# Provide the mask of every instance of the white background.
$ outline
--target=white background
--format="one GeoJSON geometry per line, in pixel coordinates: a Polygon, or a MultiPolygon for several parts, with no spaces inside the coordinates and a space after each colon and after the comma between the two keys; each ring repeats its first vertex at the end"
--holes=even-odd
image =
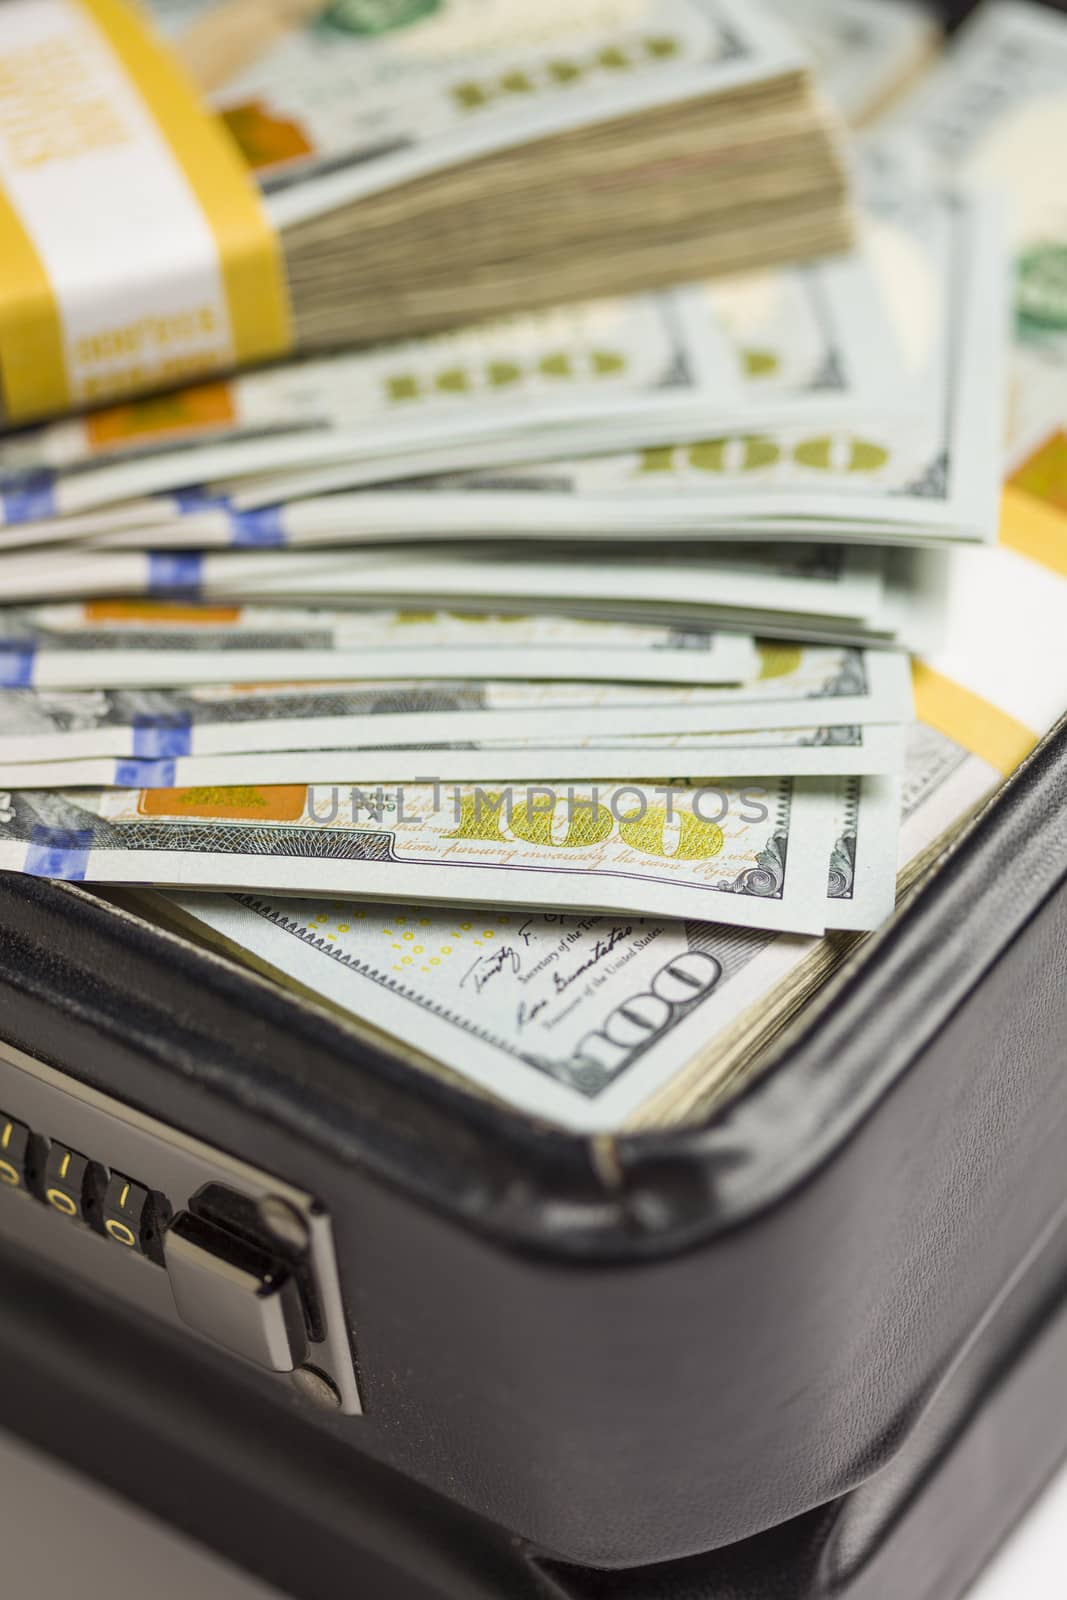
{"type": "MultiPolygon", "coordinates": [[[[37,1600],[112,1600],[124,1596],[179,1600],[278,1600],[276,1592],[265,1588],[84,1480],[0,1433],[0,1567],[5,1595],[31,1595],[37,1600]]],[[[1067,1473],[1062,1472],[969,1594],[968,1600],[1063,1600],[1067,1584],[1067,1473]]]]}

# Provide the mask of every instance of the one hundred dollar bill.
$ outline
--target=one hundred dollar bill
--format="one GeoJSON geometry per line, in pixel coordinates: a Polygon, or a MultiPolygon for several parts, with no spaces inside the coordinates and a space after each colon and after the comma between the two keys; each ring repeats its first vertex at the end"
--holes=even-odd
{"type": "Polygon", "coordinates": [[[383,680],[351,683],[220,685],[174,689],[9,690],[0,697],[0,764],[104,758],[123,762],[303,750],[374,748],[387,744],[454,743],[460,740],[550,742],[566,747],[577,739],[605,741],[613,748],[655,736],[668,749],[673,738],[769,729],[829,729],[904,723],[914,715],[909,666],[903,654],[843,647],[792,646],[760,641],[754,676],[735,687],[495,680],[383,680]]]}
{"type": "Polygon", "coordinates": [[[1046,6],[997,2],[981,6],[955,37],[941,67],[902,108],[892,125],[899,141],[909,139],[939,175],[949,173],[955,181],[995,190],[1005,207],[1013,266],[1014,342],[1011,356],[1008,419],[1008,478],[1004,507],[1004,530],[1033,510],[1056,517],[1062,513],[1067,409],[1067,291],[1063,266],[1067,255],[1067,200],[1061,155],[1067,123],[1067,19],[1046,6]]]}
{"type": "Polygon", "coordinates": [[[912,136],[931,157],[936,173],[997,191],[1003,200],[1014,262],[1014,292],[1017,338],[1022,346],[1057,350],[1067,356],[1067,289],[1063,267],[1067,243],[1067,199],[1061,154],[1067,130],[1067,19],[1050,8],[1024,0],[987,0],[955,37],[940,66],[901,108],[891,127],[912,136]]]}
{"type": "MultiPolygon", "coordinates": [[[[524,552],[469,550],[408,556],[347,554],[204,557],[200,586],[206,594],[283,592],[291,596],[330,594],[337,604],[345,596],[365,603],[377,594],[458,601],[517,599],[566,603],[661,602],[713,609],[809,614],[871,620],[880,613],[885,583],[885,559],[877,550],[826,548],[814,544],[726,546],[708,552],[666,547],[582,562],[564,548],[539,559],[524,552]]],[[[134,559],[125,555],[100,557],[101,564],[134,559]]]]}
{"type": "Polygon", "coordinates": [[[403,746],[282,750],[273,752],[116,759],[102,757],[9,763],[0,758],[0,788],[19,789],[235,787],[241,785],[302,783],[360,788],[401,783],[537,783],[550,773],[552,781],[695,781],[712,767],[719,777],[869,775],[899,773],[903,758],[903,726],[866,727],[846,724],[714,733],[572,736],[570,740],[535,738],[403,746]]]}
{"type": "Polygon", "coordinates": [[[793,0],[773,0],[773,10],[782,23],[793,29],[816,62],[821,87],[852,125],[862,125],[879,115],[929,61],[942,37],[933,9],[919,0],[807,0],[800,6],[793,0]]]}
{"type": "MultiPolygon", "coordinates": [[[[996,528],[1004,405],[1003,380],[1007,306],[1003,232],[999,209],[985,194],[907,192],[892,184],[872,225],[872,252],[911,374],[912,400],[906,412],[871,418],[844,408],[829,425],[814,428],[804,421],[710,433],[696,443],[654,444],[635,452],[570,459],[406,486],[405,505],[388,510],[386,494],[351,495],[328,511],[332,518],[391,517],[408,534],[442,525],[490,535],[507,531],[590,539],[660,532],[695,537],[783,534],[818,539],[992,541],[996,528]]],[[[297,501],[349,486],[341,464],[319,470],[281,472],[237,493],[234,503],[246,510],[280,500],[297,501]]],[[[295,531],[301,518],[292,505],[285,513],[295,531]]]]}
{"type": "Polygon", "coordinates": [[[351,611],[115,601],[0,611],[0,688],[83,689],[89,675],[97,688],[378,679],[515,679],[708,684],[741,683],[760,673],[760,660],[750,636],[703,627],[635,624],[544,615],[392,611],[351,611]]]}
{"type": "Polygon", "coordinates": [[[698,434],[709,425],[808,416],[813,426],[847,406],[905,408],[905,373],[872,263],[860,249],[848,256],[614,300],[567,306],[379,349],[297,361],[66,419],[0,439],[0,525],[4,547],[139,532],[162,523],[190,544],[252,547],[300,537],[279,518],[248,516],[225,495],[194,486],[346,462],[348,484],[381,482],[406,475],[544,457],[573,449],[620,448],[698,434]]]}
{"type": "Polygon", "coordinates": [[[813,546],[790,541],[777,544],[711,546],[700,552],[689,546],[663,546],[581,562],[563,548],[550,549],[537,559],[461,550],[429,559],[364,563],[358,556],[302,557],[272,568],[262,562],[210,567],[203,582],[216,599],[267,602],[275,598],[307,604],[364,605],[372,602],[435,607],[460,603],[481,609],[530,607],[603,619],[723,625],[812,642],[881,642],[915,650],[932,648],[937,641],[945,576],[944,552],[919,548],[888,549],[849,547],[841,543],[813,546]]]}
{"type": "Polygon", "coordinates": [[[464,548],[431,558],[425,554],[251,552],[210,555],[80,551],[58,564],[53,554],[0,558],[0,583],[8,603],[117,595],[200,594],[208,598],[276,596],[302,604],[395,603],[426,608],[438,602],[568,603],[585,598],[598,604],[615,601],[682,603],[728,616],[736,612],[808,614],[869,620],[878,615],[883,597],[885,562],[880,552],[802,545],[723,547],[707,554],[682,547],[666,562],[662,552],[581,564],[571,558],[531,560],[497,551],[495,559],[464,548]]]}
{"type": "Polygon", "coordinates": [[[835,787],[835,807],[828,887],[831,908],[827,920],[829,928],[860,930],[876,928],[890,916],[895,906],[904,760],[903,740],[897,746],[895,767],[889,775],[867,778],[850,776],[840,779],[835,787]]]}
{"type": "MultiPolygon", "coordinates": [[[[237,49],[232,30],[207,56],[215,104],[254,159],[275,225],[286,226],[393,186],[502,148],[699,96],[739,89],[803,70],[806,61],[794,38],[758,5],[724,0],[544,0],[534,10],[478,0],[406,0],[387,9],[339,0],[299,27],[275,37],[263,28],[245,29],[237,49]]],[[[152,12],[180,45],[186,26],[202,21],[205,8],[194,0],[152,0],[152,12]]]]}
{"type": "Polygon", "coordinates": [[[832,846],[835,804],[832,782],[782,777],[681,785],[591,784],[502,786],[403,785],[370,791],[294,785],[91,791],[8,791],[0,795],[0,869],[77,881],[348,895],[362,898],[608,910],[719,920],[731,924],[815,933],[827,926],[826,867],[832,846]]]}
{"type": "MultiPolygon", "coordinates": [[[[354,904],[333,898],[280,899],[253,892],[232,897],[182,893],[159,897],[164,910],[217,937],[224,946],[475,1083],[498,1099],[582,1132],[615,1130],[643,1102],[661,1090],[753,992],[753,960],[768,946],[798,946],[802,942],[708,922],[590,916],[503,907],[476,916],[467,909],[354,904]]],[[[872,925],[892,908],[895,873],[895,814],[900,799],[892,781],[866,780],[838,787],[830,861],[821,863],[821,887],[832,916],[865,918],[872,925]]]]}

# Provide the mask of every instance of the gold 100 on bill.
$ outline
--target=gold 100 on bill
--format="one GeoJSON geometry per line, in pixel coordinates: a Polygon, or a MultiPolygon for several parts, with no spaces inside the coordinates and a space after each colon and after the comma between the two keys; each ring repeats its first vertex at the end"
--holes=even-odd
{"type": "Polygon", "coordinates": [[[368,795],[300,784],[206,788],[12,792],[0,798],[0,867],[56,878],[180,887],[249,888],[299,894],[325,891],[359,896],[625,910],[814,933],[826,927],[826,888],[835,818],[833,784],[783,777],[697,785],[583,784],[499,790],[422,783],[368,795]]]}

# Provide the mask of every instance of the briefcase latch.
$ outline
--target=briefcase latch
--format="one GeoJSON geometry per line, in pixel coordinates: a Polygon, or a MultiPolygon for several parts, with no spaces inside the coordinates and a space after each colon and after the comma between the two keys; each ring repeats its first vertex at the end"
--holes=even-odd
{"type": "Polygon", "coordinates": [[[182,1320],[204,1336],[273,1373],[291,1372],[304,1363],[309,1349],[297,1277],[284,1262],[255,1243],[184,1211],[168,1228],[164,1237],[164,1255],[177,1310],[182,1320]]]}
{"type": "Polygon", "coordinates": [[[292,1385],[307,1403],[349,1415],[360,1414],[361,1404],[330,1216],[313,1195],[115,1100],[0,1040],[0,1236],[89,1283],[97,1295],[113,1296],[249,1363],[265,1376],[292,1385]]]}

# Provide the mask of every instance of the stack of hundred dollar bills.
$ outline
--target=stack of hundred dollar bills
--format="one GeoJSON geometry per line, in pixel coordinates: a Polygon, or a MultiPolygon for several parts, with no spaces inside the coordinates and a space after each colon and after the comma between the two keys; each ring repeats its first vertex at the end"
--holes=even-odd
{"type": "MultiPolygon", "coordinates": [[[[306,356],[385,339],[400,339],[599,294],[632,293],[678,279],[780,263],[844,247],[851,234],[848,187],[836,125],[788,28],[745,0],[313,0],[118,0],[118,8],[142,9],[148,34],[165,33],[173,70],[183,66],[257,180],[263,204],[251,208],[270,224],[270,250],[284,268],[285,306],[253,316],[247,285],[240,297],[259,344],[237,341],[244,353],[285,347],[306,356]]],[[[108,344],[78,346],[68,388],[85,404],[150,386],[150,367],[120,369],[108,344]]],[[[124,237],[121,212],[108,229],[99,206],[86,206],[114,257],[98,270],[123,304],[140,304],[146,263],[124,237]]],[[[39,0],[4,5],[0,35],[9,74],[21,72],[26,103],[46,92],[29,79],[18,40],[40,39],[39,0]]],[[[0,384],[0,417],[35,421],[63,399],[26,383],[18,393],[0,384]]],[[[37,164],[44,145],[9,76],[4,121],[37,164]]],[[[193,377],[192,346],[183,367],[169,347],[160,382],[193,377]]],[[[86,143],[85,115],[66,120],[75,145],[86,143]]],[[[171,254],[174,276],[190,279],[196,268],[171,254]]],[[[79,25],[69,17],[57,23],[61,38],[79,25]]]]}
{"type": "Polygon", "coordinates": [[[861,935],[879,927],[952,836],[1067,708],[1067,122],[1067,20],[1027,0],[987,0],[944,49],[922,8],[889,0],[776,1],[850,122],[858,230],[852,250],[801,264],[557,308],[390,346],[299,362],[0,438],[0,868],[136,891],[136,904],[383,1036],[425,1067],[550,1121],[588,1132],[677,1120],[706,1105],[755,1062],[861,935]]]}

